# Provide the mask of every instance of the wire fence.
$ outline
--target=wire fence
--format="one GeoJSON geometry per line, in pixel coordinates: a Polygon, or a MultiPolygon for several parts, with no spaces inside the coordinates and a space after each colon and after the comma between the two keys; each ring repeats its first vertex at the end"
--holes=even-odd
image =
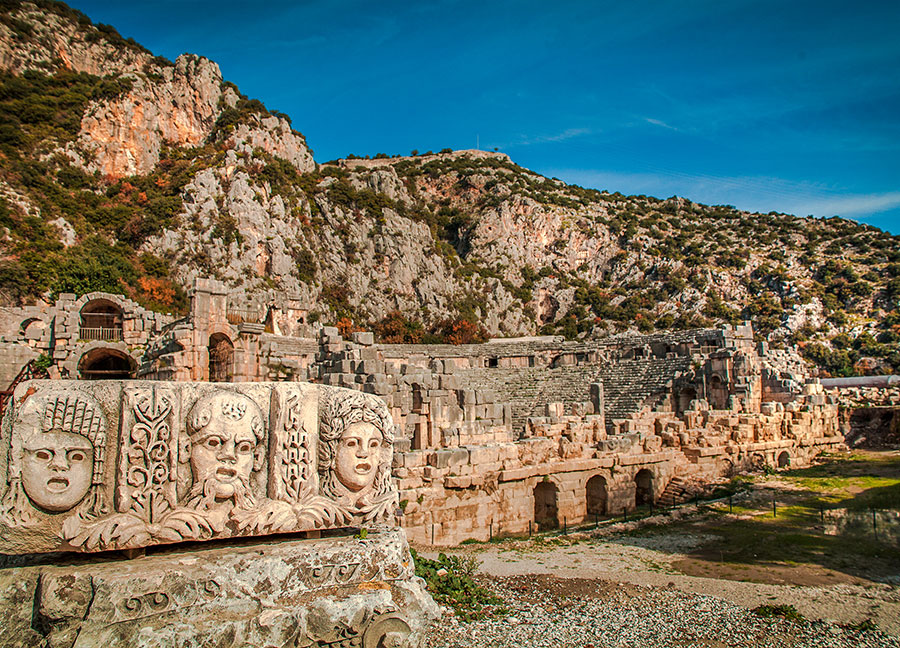
{"type": "Polygon", "coordinates": [[[653,501],[641,507],[622,507],[618,512],[590,513],[584,518],[569,519],[565,516],[560,516],[558,524],[529,522],[528,535],[564,535],[577,532],[587,532],[620,523],[648,521],[665,523],[667,517],[679,512],[686,514],[694,512],[708,511],[731,515],[736,520],[749,516],[756,519],[770,518],[783,521],[798,531],[804,530],[829,536],[865,536],[879,541],[900,545],[900,510],[890,508],[864,507],[849,508],[822,502],[814,505],[780,501],[775,494],[769,499],[757,497],[753,498],[749,492],[741,492],[712,499],[695,498],[669,506],[661,506],[653,501]]]}

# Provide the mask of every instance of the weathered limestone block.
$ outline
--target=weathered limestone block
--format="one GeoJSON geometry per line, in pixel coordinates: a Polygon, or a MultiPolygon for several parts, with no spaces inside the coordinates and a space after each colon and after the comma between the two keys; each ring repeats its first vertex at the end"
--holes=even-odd
{"type": "Polygon", "coordinates": [[[414,577],[409,551],[401,530],[370,533],[365,540],[350,537],[183,550],[127,560],[88,556],[67,560],[65,567],[34,563],[34,556],[11,559],[12,564],[0,569],[0,608],[3,614],[4,644],[25,647],[50,646],[120,648],[139,646],[151,648],[218,646],[225,648],[276,646],[358,646],[362,648],[421,645],[425,621],[439,612],[418,578],[414,577]]]}
{"type": "Polygon", "coordinates": [[[302,383],[176,383],[129,381],[33,381],[20,384],[3,420],[0,445],[0,553],[36,553],[59,550],[92,551],[135,548],[168,543],[333,528],[394,524],[398,495],[390,477],[394,426],[384,402],[356,391],[302,383]]]}

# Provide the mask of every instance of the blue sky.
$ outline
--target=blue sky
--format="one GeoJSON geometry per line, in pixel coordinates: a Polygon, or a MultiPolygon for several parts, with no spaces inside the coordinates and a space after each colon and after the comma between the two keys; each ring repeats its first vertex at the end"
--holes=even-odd
{"type": "Polygon", "coordinates": [[[675,194],[708,204],[732,204],[742,209],[852,218],[900,233],[900,2],[682,0],[678,2],[568,2],[488,0],[255,2],[181,0],[75,1],[71,5],[172,60],[184,51],[211,57],[242,92],[292,116],[294,127],[305,134],[318,162],[344,156],[464,148],[500,149],[522,166],[584,186],[664,198],[675,194]]]}

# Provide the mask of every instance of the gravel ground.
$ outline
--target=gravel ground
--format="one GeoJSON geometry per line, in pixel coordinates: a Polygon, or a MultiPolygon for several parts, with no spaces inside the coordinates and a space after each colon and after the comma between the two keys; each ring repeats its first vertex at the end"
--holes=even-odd
{"type": "Polygon", "coordinates": [[[468,623],[458,621],[450,612],[432,627],[427,639],[427,648],[509,647],[604,648],[690,646],[714,648],[734,647],[851,648],[885,647],[900,648],[900,640],[878,631],[859,631],[821,621],[792,621],[759,617],[746,608],[717,597],[684,592],[673,588],[640,586],[593,579],[525,575],[504,577],[479,577],[480,582],[503,598],[509,611],[507,615],[468,623]]]}

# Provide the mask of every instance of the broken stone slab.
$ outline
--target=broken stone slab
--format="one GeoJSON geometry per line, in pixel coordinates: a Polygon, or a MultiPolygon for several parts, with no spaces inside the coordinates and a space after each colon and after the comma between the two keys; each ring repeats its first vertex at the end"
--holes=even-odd
{"type": "Polygon", "coordinates": [[[358,646],[362,648],[421,645],[425,623],[440,613],[419,579],[414,576],[411,556],[402,530],[388,530],[359,538],[351,537],[310,540],[285,540],[263,544],[168,550],[130,560],[96,556],[69,557],[63,567],[49,564],[55,556],[11,556],[0,568],[0,611],[3,615],[4,645],[24,648],[49,646],[121,648],[139,646],[149,648],[219,646],[223,648],[254,646],[358,646]]]}
{"type": "Polygon", "coordinates": [[[64,550],[89,552],[300,531],[396,524],[397,491],[391,479],[394,424],[383,401],[353,390],[303,383],[205,383],[138,381],[31,381],[19,384],[2,421],[0,445],[0,553],[17,554],[64,550]]]}

